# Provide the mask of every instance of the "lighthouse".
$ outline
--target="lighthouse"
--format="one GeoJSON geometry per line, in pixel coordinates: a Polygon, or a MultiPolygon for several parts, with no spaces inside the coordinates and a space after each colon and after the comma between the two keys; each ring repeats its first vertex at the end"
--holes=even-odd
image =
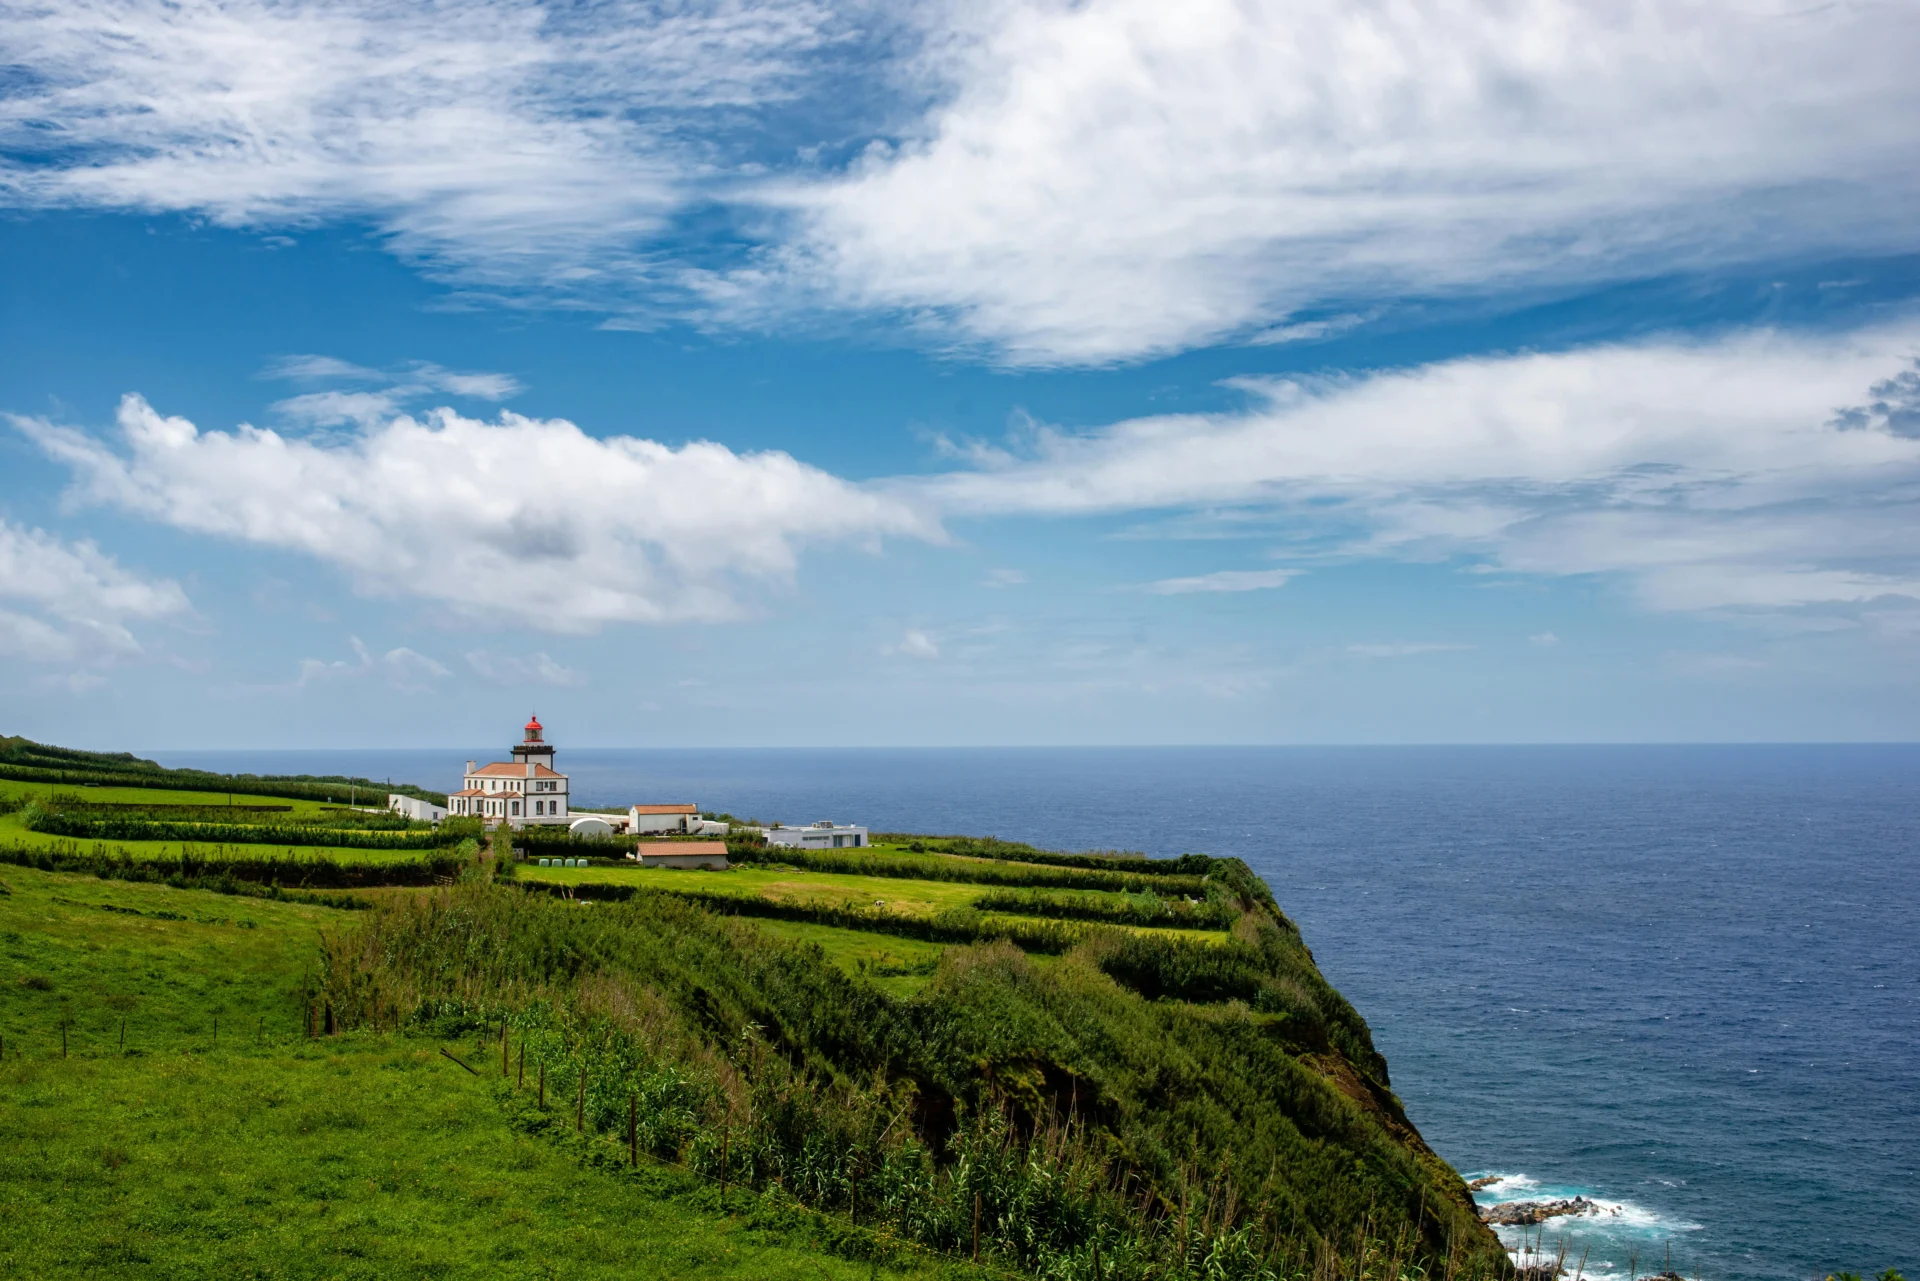
{"type": "Polygon", "coordinates": [[[553,769],[554,747],[544,739],[544,730],[536,715],[525,725],[523,740],[510,749],[512,760],[479,766],[468,761],[462,789],[449,795],[448,811],[452,815],[479,817],[491,827],[503,822],[514,828],[530,825],[567,824],[571,818],[568,804],[569,778],[553,769]]]}

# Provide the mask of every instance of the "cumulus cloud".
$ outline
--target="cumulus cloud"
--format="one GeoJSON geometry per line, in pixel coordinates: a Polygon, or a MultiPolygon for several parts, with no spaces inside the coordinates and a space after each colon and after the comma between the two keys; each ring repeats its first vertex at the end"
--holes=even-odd
{"type": "Polygon", "coordinates": [[[914,483],[946,512],[1071,514],[1163,509],[1243,510],[1310,517],[1321,542],[1295,548],[1297,555],[1437,560],[1465,556],[1486,567],[1533,574],[1618,576],[1651,608],[1683,610],[1859,605],[1881,597],[1920,596],[1920,555],[1911,534],[1920,523],[1920,444],[1884,416],[1859,427],[1834,415],[1906,368],[1920,339],[1911,325],[1832,337],[1750,332],[1703,342],[1663,340],[1543,354],[1479,357],[1364,375],[1244,383],[1256,402],[1243,412],[1138,418],[1079,435],[1040,429],[1022,456],[914,483]]]}
{"type": "Polygon", "coordinates": [[[1175,595],[1209,593],[1235,593],[1277,588],[1283,586],[1301,571],[1288,569],[1252,571],[1218,571],[1203,575],[1160,580],[1144,585],[1143,590],[1156,595],[1175,595]]]}
{"type": "Polygon", "coordinates": [[[102,665],[138,657],[144,650],[128,624],[184,616],[190,612],[189,601],[178,584],[168,579],[151,579],[126,569],[88,540],[70,544],[48,533],[0,519],[0,657],[40,663],[102,665]]]}
{"type": "Polygon", "coordinates": [[[582,685],[585,681],[585,674],[559,663],[543,650],[525,655],[501,655],[477,649],[464,655],[469,666],[481,678],[506,684],[522,685],[535,684],[559,687],[582,685]]]}
{"type": "Polygon", "coordinates": [[[843,304],[896,310],[1027,363],[1101,362],[1178,349],[1268,325],[1269,339],[1318,336],[1320,322],[1285,318],[1331,304],[1563,284],[1811,252],[1911,252],[1911,212],[1920,188],[1920,27],[1901,6],[1855,3],[1803,9],[1752,0],[1654,0],[1630,5],[1561,0],[1509,5],[1320,0],[1261,5],[1232,0],[1098,0],[970,5],[929,67],[949,89],[898,145],[876,146],[844,176],[781,193],[802,220],[785,265],[843,304]]]}
{"type": "Polygon", "coordinates": [[[505,413],[488,423],[441,408],[419,419],[403,415],[332,438],[294,438],[254,426],[205,433],[185,418],[165,416],[131,394],[119,406],[117,445],[45,419],[11,416],[12,424],[76,473],[73,500],[104,504],[188,530],[301,552],[346,571],[366,593],[423,598],[464,619],[569,632],[589,631],[608,623],[725,619],[741,614],[740,587],[786,583],[801,545],[832,541],[873,545],[886,534],[939,538],[934,518],[903,500],[851,484],[778,452],[741,454],[709,441],[673,447],[634,437],[594,438],[570,423],[505,413]]]}
{"type": "Polygon", "coordinates": [[[899,656],[931,661],[940,658],[940,649],[936,641],[924,630],[910,628],[905,631],[900,641],[883,647],[882,652],[888,656],[899,656]]]}
{"type": "Polygon", "coordinates": [[[400,692],[417,693],[430,689],[433,682],[450,677],[453,673],[438,661],[407,647],[397,647],[376,658],[358,636],[352,636],[349,641],[355,657],[353,661],[341,660],[327,661],[310,658],[302,660],[296,682],[298,687],[341,678],[380,677],[400,692]]]}

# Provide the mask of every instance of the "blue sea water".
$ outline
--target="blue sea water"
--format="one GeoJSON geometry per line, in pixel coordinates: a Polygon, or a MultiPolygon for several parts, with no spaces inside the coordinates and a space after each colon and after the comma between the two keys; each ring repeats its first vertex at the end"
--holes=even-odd
{"type": "MultiPolygon", "coordinates": [[[[1664,1268],[1712,1281],[1755,1281],[1897,1267],[1920,1279],[1920,746],[569,751],[561,748],[580,805],[689,800],[709,809],[794,823],[827,818],[888,830],[988,834],[1066,849],[1195,850],[1246,858],[1298,922],[1324,971],[1368,1019],[1410,1115],[1436,1150],[1467,1175],[1503,1174],[1482,1200],[1587,1195],[1606,1207],[1601,1216],[1552,1220],[1542,1231],[1549,1255],[1564,1235],[1593,1276],[1664,1268]]],[[[465,760],[501,754],[479,750],[156,754],[164,763],[260,772],[348,772],[447,787],[465,760]]]]}

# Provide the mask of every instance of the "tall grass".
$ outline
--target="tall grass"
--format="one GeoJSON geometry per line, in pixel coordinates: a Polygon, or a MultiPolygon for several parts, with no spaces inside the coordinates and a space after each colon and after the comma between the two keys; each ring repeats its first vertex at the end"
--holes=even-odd
{"type": "Polygon", "coordinates": [[[1102,1278],[1332,1276],[1499,1273],[1505,1256],[1474,1215],[1463,1184],[1408,1133],[1362,1025],[1328,988],[1305,981],[1288,931],[1254,920],[1229,950],[1237,966],[1263,968],[1286,1011],[1267,1015],[1232,1001],[1199,1006],[1148,1000],[1108,976],[1177,968],[1175,952],[1128,950],[1125,940],[1095,938],[1042,968],[1005,941],[950,949],[922,995],[899,1001],[835,968],[815,946],[783,941],[670,892],[589,906],[472,883],[382,904],[323,944],[322,987],[348,1024],[471,1036],[496,1044],[503,1024],[545,1079],[557,1126],[571,1125],[576,1099],[587,1130],[622,1139],[631,1108],[640,1148],[717,1178],[854,1218],[929,1247],[971,1254],[977,1203],[983,1256],[1038,1276],[1068,1278],[1102,1278]],[[1310,1009],[1323,1031],[1313,1046],[1293,1039],[1310,1009]]]}

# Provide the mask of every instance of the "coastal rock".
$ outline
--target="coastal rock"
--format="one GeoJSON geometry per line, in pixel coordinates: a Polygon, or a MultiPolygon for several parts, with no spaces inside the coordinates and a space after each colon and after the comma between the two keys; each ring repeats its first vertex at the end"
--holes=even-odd
{"type": "Polygon", "coordinates": [[[1477,1192],[1503,1180],[1503,1176],[1497,1175],[1488,1175],[1471,1180],[1466,1185],[1469,1192],[1477,1192]]]}
{"type": "Polygon", "coordinates": [[[1603,1212],[1603,1206],[1582,1196],[1577,1196],[1569,1199],[1559,1200],[1509,1202],[1480,1208],[1479,1215],[1483,1222],[1493,1226],[1529,1226],[1539,1224],[1550,1218],[1569,1216],[1597,1215],[1603,1212]]]}

